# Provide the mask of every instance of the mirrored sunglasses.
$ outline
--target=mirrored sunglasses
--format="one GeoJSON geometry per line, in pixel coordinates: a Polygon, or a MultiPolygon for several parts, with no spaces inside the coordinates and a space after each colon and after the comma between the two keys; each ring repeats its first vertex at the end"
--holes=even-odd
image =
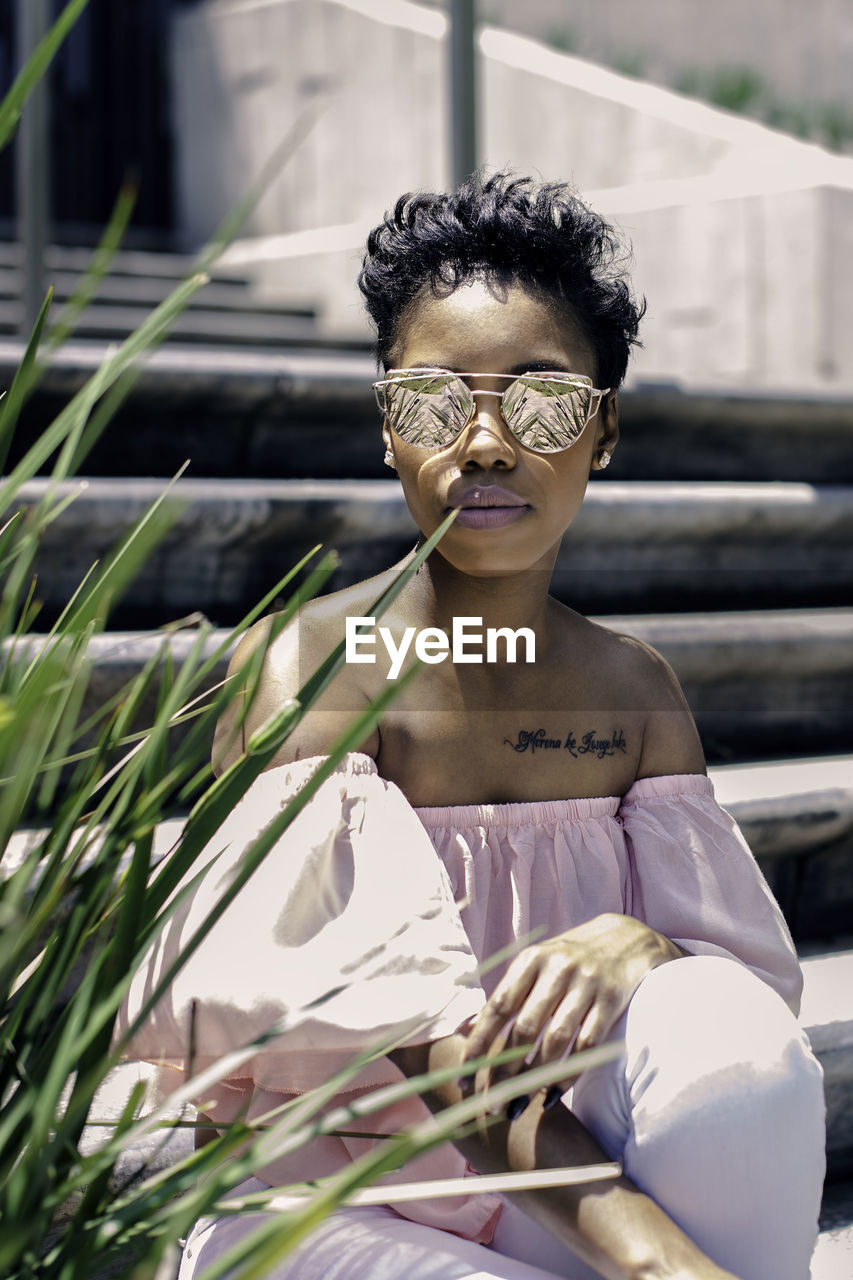
{"type": "Polygon", "coordinates": [[[596,389],[585,375],[551,372],[510,375],[455,373],[440,369],[390,370],[387,377],[373,384],[379,407],[391,428],[404,442],[426,449],[444,448],[452,443],[471,420],[475,407],[475,395],[489,395],[499,397],[503,419],[513,436],[526,448],[539,453],[562,451],[574,444],[610,389],[596,389]],[[502,391],[471,391],[464,378],[505,378],[511,384],[502,391]]]}

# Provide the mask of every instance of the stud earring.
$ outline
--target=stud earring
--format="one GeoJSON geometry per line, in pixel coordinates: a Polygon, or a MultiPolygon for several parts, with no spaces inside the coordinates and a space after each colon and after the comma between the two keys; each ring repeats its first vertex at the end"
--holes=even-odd
{"type": "Polygon", "coordinates": [[[395,459],[390,447],[388,447],[385,452],[384,459],[383,458],[384,464],[392,469],[396,470],[395,459]]]}
{"type": "Polygon", "coordinates": [[[611,453],[605,449],[600,452],[598,460],[599,468],[603,470],[608,466],[611,460],[611,453]]]}

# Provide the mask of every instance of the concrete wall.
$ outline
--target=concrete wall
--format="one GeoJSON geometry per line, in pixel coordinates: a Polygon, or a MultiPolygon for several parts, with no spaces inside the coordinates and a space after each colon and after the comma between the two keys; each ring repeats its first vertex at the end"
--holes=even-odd
{"type": "Polygon", "coordinates": [[[443,97],[438,92],[444,18],[413,4],[394,4],[399,21],[374,20],[362,12],[370,6],[321,0],[215,0],[178,13],[174,22],[173,71],[179,222],[189,243],[201,242],[245,193],[277,145],[304,110],[317,109],[318,117],[312,132],[262,200],[246,226],[248,235],[290,231],[349,221],[361,212],[378,213],[395,193],[417,185],[441,186],[445,178],[444,152],[440,142],[446,128],[443,97]]]}
{"type": "MultiPolygon", "coordinates": [[[[758,73],[781,101],[838,101],[853,106],[853,7],[848,0],[718,0],[561,0],[478,0],[477,10],[480,20],[543,39],[558,39],[575,54],[610,65],[632,67],[636,73],[659,84],[676,85],[687,70],[712,71],[722,67],[748,67],[758,73]]],[[[446,0],[424,0],[427,4],[442,6],[446,0]]]]}
{"type": "MultiPolygon", "coordinates": [[[[853,162],[681,96],[546,48],[526,38],[487,27],[480,36],[484,161],[575,182],[592,203],[622,227],[634,246],[636,288],[649,299],[644,341],[633,366],[638,377],[733,386],[853,389],[853,162]]],[[[328,333],[344,337],[366,332],[354,283],[366,234],[402,190],[444,187],[448,169],[442,13],[400,0],[214,0],[184,13],[176,24],[174,41],[184,223],[190,242],[200,241],[245,192],[253,175],[307,102],[322,108],[313,129],[256,210],[227,260],[254,275],[260,293],[316,305],[328,333]],[[323,99],[315,94],[320,80],[331,87],[323,99]]]]}
{"type": "MultiPolygon", "coordinates": [[[[173,46],[179,220],[190,243],[204,239],[242,196],[290,125],[311,105],[318,111],[317,124],[247,223],[247,234],[278,233],[375,217],[400,192],[414,188],[441,189],[448,176],[444,15],[404,0],[209,0],[176,16],[173,46]]],[[[481,37],[482,109],[482,157],[488,164],[540,170],[545,177],[571,177],[583,190],[706,172],[734,148],[755,142],[755,125],[503,32],[486,30],[481,37]]],[[[768,131],[759,131],[763,147],[785,145],[768,131]]]]}
{"type": "Polygon", "coordinates": [[[633,243],[635,287],[649,299],[642,334],[645,346],[633,359],[634,374],[644,379],[783,389],[853,390],[853,190],[816,185],[795,189],[721,194],[719,199],[632,209],[629,191],[594,193],[592,202],[616,222],[633,243]]]}

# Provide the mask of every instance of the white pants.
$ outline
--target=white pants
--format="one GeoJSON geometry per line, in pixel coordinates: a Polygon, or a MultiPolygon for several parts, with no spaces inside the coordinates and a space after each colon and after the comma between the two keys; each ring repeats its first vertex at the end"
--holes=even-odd
{"type": "MultiPolygon", "coordinates": [[[[689,957],[657,967],[644,980],[613,1034],[627,1043],[623,1057],[581,1077],[566,1100],[610,1156],[622,1161],[626,1175],[651,1196],[709,1256],[743,1280],[806,1280],[816,1237],[824,1167],[824,1107],[821,1069],[790,1012],[776,994],[736,962],[714,957],[689,957]]],[[[341,1208],[269,1275],[269,1280],[542,1280],[556,1276],[585,1280],[596,1274],[519,1210],[507,1202],[490,1248],[405,1220],[388,1207],[341,1208]]],[[[188,1240],[179,1280],[202,1279],[204,1268],[257,1225],[259,1216],[201,1221],[188,1240]]],[[[254,1179],[240,1191],[261,1186],[254,1179]]]]}

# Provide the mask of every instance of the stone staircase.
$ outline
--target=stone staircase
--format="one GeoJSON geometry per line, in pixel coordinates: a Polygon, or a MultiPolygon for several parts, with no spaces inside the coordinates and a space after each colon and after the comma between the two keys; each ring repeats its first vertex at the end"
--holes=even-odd
{"type": "MultiPolygon", "coordinates": [[[[282,344],[322,344],[313,310],[266,304],[256,299],[247,278],[219,271],[179,318],[172,329],[173,338],[192,343],[227,343],[231,346],[278,347],[282,344]]],[[[80,339],[116,340],[128,336],[193,268],[193,258],[175,254],[124,250],[116,254],[94,297],[81,316],[75,330],[80,339]]],[[[21,323],[23,284],[23,255],[17,242],[0,241],[0,335],[17,335],[21,323]]],[[[76,292],[93,256],[88,248],[50,246],[45,253],[45,284],[54,287],[54,315],[76,292]]]]}
{"type": "MultiPolygon", "coordinates": [[[[826,1071],[830,1160],[824,1248],[847,1247],[853,1214],[853,497],[853,402],[840,396],[762,396],[637,383],[622,394],[622,440],[607,475],[596,479],[557,566],[556,595],[656,645],[677,670],[697,719],[719,796],[741,822],[801,947],[807,980],[803,1016],[826,1071]]],[[[173,530],[114,617],[115,630],[98,640],[91,698],[107,698],[160,644],[152,629],[199,610],[221,627],[229,626],[311,546],[321,540],[342,555],[335,586],[382,569],[412,546],[415,535],[396,483],[383,466],[377,413],[370,388],[375,365],[364,347],[324,348],[307,313],[269,314],[253,305],[239,282],[222,281],[171,342],[148,361],[132,397],[87,462],[87,478],[46,540],[38,569],[44,624],[53,619],[89,565],[114,543],[188,457],[191,465],[176,491],[183,505],[173,530]]],[[[100,313],[60,352],[27,410],[17,448],[19,453],[101,361],[104,331],[121,332],[135,306],[146,307],[178,268],[125,255],[100,313]]],[[[15,253],[0,245],[0,387],[8,385],[21,345],[1,335],[14,318],[15,253]]],[[[56,256],[57,283],[79,268],[67,252],[56,256]]],[[[178,653],[193,637],[179,632],[169,641],[178,653]]],[[[45,482],[28,485],[24,497],[38,498],[45,482]]]]}

